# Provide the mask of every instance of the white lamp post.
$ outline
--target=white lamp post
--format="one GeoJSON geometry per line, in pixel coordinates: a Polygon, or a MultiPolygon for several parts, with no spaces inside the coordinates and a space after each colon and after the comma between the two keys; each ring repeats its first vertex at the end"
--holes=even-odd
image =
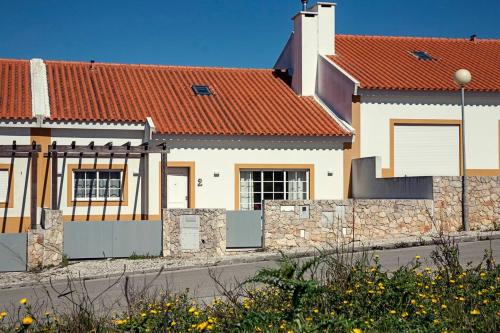
{"type": "Polygon", "coordinates": [[[466,159],[466,152],[465,129],[465,85],[471,82],[472,77],[470,72],[465,69],[460,69],[455,72],[454,77],[454,81],[460,86],[461,92],[461,108],[462,128],[461,132],[462,144],[462,167],[463,171],[462,182],[462,219],[463,227],[465,231],[469,231],[470,229],[468,218],[467,195],[466,188],[467,190],[466,159]]]}

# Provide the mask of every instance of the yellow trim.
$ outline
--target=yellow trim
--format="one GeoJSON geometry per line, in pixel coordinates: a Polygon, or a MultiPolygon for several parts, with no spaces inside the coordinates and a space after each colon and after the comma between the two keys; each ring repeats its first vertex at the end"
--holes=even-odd
{"type": "Polygon", "coordinates": [[[462,161],[463,157],[462,150],[462,120],[437,119],[390,119],[390,129],[389,127],[390,135],[390,168],[381,170],[384,177],[394,177],[394,127],[397,125],[432,125],[459,126],[459,145],[460,153],[459,151],[460,174],[463,175],[463,165],[462,161]]]}
{"type": "Polygon", "coordinates": [[[69,164],[67,167],[67,207],[96,206],[128,206],[128,173],[126,164],[110,164],[69,164]],[[96,200],[92,199],[84,200],[74,200],[73,195],[73,170],[115,170],[123,172],[122,179],[122,185],[123,183],[122,192],[123,198],[120,200],[96,200]]]}
{"type": "Polygon", "coordinates": [[[234,188],[235,192],[234,195],[235,199],[234,204],[235,210],[240,210],[239,195],[240,191],[239,186],[240,181],[239,180],[240,171],[243,169],[270,170],[309,170],[309,199],[314,200],[315,183],[315,179],[314,164],[235,164],[234,183],[234,188]]]}
{"type": "MultiPolygon", "coordinates": [[[[195,196],[196,190],[195,183],[196,185],[195,176],[196,174],[195,163],[194,161],[167,161],[167,168],[188,168],[188,208],[195,208],[195,196]]],[[[160,210],[164,208],[161,205],[161,193],[162,189],[161,182],[161,161],[160,163],[160,178],[159,176],[160,181],[159,204],[160,210]]]]}
{"type": "Polygon", "coordinates": [[[352,160],[360,157],[361,137],[361,124],[360,119],[361,99],[359,95],[353,95],[352,100],[352,111],[351,115],[352,117],[351,122],[355,132],[352,143],[344,143],[343,150],[343,162],[344,166],[343,177],[344,188],[343,190],[345,199],[348,199],[350,195],[351,183],[351,172],[352,160]]]}
{"type": "Polygon", "coordinates": [[[30,130],[31,140],[34,141],[41,146],[41,151],[38,155],[37,176],[37,207],[49,208],[51,201],[51,169],[50,158],[43,157],[45,153],[47,153],[51,140],[51,129],[43,128],[31,128],[30,130]]]}
{"type": "Polygon", "coordinates": [[[14,206],[14,196],[13,198],[14,190],[14,178],[13,169],[11,164],[0,164],[0,170],[4,170],[7,171],[9,179],[8,192],[8,197],[6,202],[0,202],[0,208],[13,208],[14,206]]]}
{"type": "Polygon", "coordinates": [[[6,217],[2,216],[0,219],[0,233],[20,233],[27,232],[30,228],[31,220],[29,216],[17,217],[6,217]]]}

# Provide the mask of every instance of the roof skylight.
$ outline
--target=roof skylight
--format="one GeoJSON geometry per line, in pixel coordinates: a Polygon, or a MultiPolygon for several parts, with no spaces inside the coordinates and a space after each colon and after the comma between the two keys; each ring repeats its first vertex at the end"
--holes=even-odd
{"type": "Polygon", "coordinates": [[[427,60],[432,60],[435,59],[431,57],[427,52],[423,51],[412,51],[411,53],[420,60],[429,61],[427,60]]]}
{"type": "Polygon", "coordinates": [[[192,85],[192,88],[196,95],[204,96],[208,96],[213,94],[212,93],[207,85],[192,85]]]}

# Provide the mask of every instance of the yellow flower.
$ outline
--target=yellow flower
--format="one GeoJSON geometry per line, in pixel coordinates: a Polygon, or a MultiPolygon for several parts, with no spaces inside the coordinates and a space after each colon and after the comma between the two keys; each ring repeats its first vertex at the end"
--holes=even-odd
{"type": "Polygon", "coordinates": [[[293,330],[288,330],[287,333],[294,333],[293,330]]]}
{"type": "Polygon", "coordinates": [[[319,311],[316,307],[313,311],[314,313],[318,313],[319,311]]]}
{"type": "Polygon", "coordinates": [[[28,326],[32,324],[33,320],[30,316],[27,316],[22,319],[22,324],[26,326],[28,326]]]}
{"type": "Polygon", "coordinates": [[[454,284],[456,281],[452,279],[451,279],[448,281],[452,284],[454,284]]]}
{"type": "Polygon", "coordinates": [[[482,272],[480,273],[480,277],[482,277],[482,278],[486,276],[486,273],[482,272]]]}
{"type": "Polygon", "coordinates": [[[209,323],[206,321],[204,322],[203,322],[197,325],[197,329],[201,331],[205,330],[207,327],[209,323]]]}
{"type": "Polygon", "coordinates": [[[351,332],[352,333],[362,333],[362,330],[358,328],[354,328],[351,332]]]}
{"type": "Polygon", "coordinates": [[[417,304],[416,303],[416,300],[413,299],[409,302],[413,305],[417,304]]]}
{"type": "Polygon", "coordinates": [[[312,317],[306,317],[305,320],[308,321],[312,321],[312,317]]]}
{"type": "Polygon", "coordinates": [[[441,307],[442,309],[446,309],[447,307],[447,305],[446,304],[442,304],[441,307]]]}
{"type": "Polygon", "coordinates": [[[406,312],[403,312],[401,316],[404,318],[405,318],[409,315],[408,312],[404,311],[406,312]]]}
{"type": "Polygon", "coordinates": [[[170,325],[173,326],[177,325],[176,324],[175,320],[174,322],[173,320],[170,325]]]}
{"type": "Polygon", "coordinates": [[[473,315],[479,315],[480,313],[481,312],[477,309],[474,309],[470,311],[470,314],[473,315]]]}
{"type": "Polygon", "coordinates": [[[394,310],[390,310],[389,313],[392,314],[396,314],[396,311],[394,310]]]}
{"type": "Polygon", "coordinates": [[[465,298],[463,297],[459,297],[458,300],[463,302],[464,300],[465,302],[465,298]]]}
{"type": "Polygon", "coordinates": [[[192,314],[195,316],[199,316],[199,312],[197,311],[196,311],[192,314]]]}
{"type": "Polygon", "coordinates": [[[26,298],[22,298],[19,302],[21,305],[25,305],[27,303],[27,299],[26,298]]]}
{"type": "Polygon", "coordinates": [[[489,300],[485,299],[484,301],[483,299],[483,304],[488,304],[489,302],[489,300]]]}
{"type": "Polygon", "coordinates": [[[415,259],[417,259],[417,260],[421,258],[418,254],[417,256],[416,254],[415,259]]]}
{"type": "Polygon", "coordinates": [[[0,319],[1,319],[6,316],[7,316],[7,312],[3,311],[1,312],[0,313],[0,319]]]}

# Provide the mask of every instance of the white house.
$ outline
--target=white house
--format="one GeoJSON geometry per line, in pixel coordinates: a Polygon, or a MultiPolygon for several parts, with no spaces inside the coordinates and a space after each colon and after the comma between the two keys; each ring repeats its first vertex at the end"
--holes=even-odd
{"type": "MultiPolygon", "coordinates": [[[[300,96],[314,96],[326,104],[337,115],[355,129],[355,133],[351,149],[351,158],[381,156],[383,177],[433,175],[461,175],[461,129],[465,128],[467,175],[500,175],[499,135],[500,113],[500,40],[481,39],[474,36],[464,39],[341,35],[335,34],[335,4],[320,2],[293,17],[294,29],[274,68],[288,71],[292,77],[292,87],[300,96]],[[472,74],[472,82],[465,87],[466,112],[464,127],[461,117],[461,102],[459,88],[453,81],[454,71],[466,67],[472,74]]],[[[349,185],[349,180],[345,179],[344,184],[349,185]]]]}
{"type": "Polygon", "coordinates": [[[42,208],[61,209],[66,221],[134,220],[160,219],[162,167],[160,153],[136,154],[147,141],[152,148],[159,142],[165,142],[169,150],[167,157],[167,208],[225,208],[229,210],[259,210],[263,199],[339,199],[343,198],[344,164],[344,145],[351,142],[351,130],[317,99],[298,95],[291,89],[283,72],[273,70],[130,65],[33,60],[0,60],[0,232],[20,232],[43,221],[42,208]],[[32,141],[42,151],[30,155],[32,141]],[[122,145],[134,148],[125,154],[122,145]],[[52,154],[59,151],[54,165],[52,154]]]}

